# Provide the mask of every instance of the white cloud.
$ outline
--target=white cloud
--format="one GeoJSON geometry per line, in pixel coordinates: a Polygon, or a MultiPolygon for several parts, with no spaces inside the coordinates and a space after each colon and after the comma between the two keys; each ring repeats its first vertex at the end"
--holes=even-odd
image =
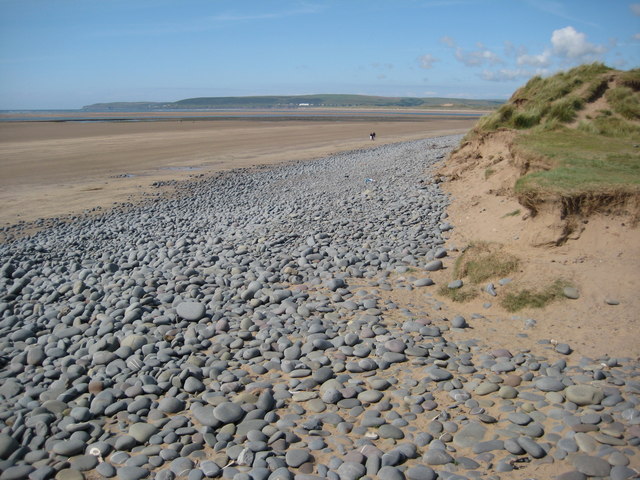
{"type": "Polygon", "coordinates": [[[452,37],[446,36],[445,36],[440,39],[441,43],[442,43],[449,47],[453,48],[456,46],[456,42],[455,41],[452,37]]]}
{"type": "Polygon", "coordinates": [[[536,55],[522,54],[518,56],[516,61],[518,65],[526,65],[540,67],[545,67],[549,65],[551,61],[551,51],[546,49],[543,53],[536,55]]]}
{"type": "Polygon", "coordinates": [[[640,40],[640,33],[637,33],[633,35],[633,39],[638,40],[640,40]]]}
{"type": "Polygon", "coordinates": [[[535,75],[539,75],[545,73],[543,70],[533,71],[526,69],[500,69],[496,71],[484,70],[479,76],[485,80],[499,82],[504,82],[513,81],[521,79],[527,79],[535,75]]]}
{"type": "Polygon", "coordinates": [[[605,46],[595,45],[588,42],[585,34],[577,31],[571,26],[553,31],[551,38],[553,53],[561,57],[574,61],[585,61],[594,60],[597,56],[603,54],[606,50],[605,46]]]}
{"type": "Polygon", "coordinates": [[[631,11],[637,16],[640,16],[640,3],[634,3],[636,4],[631,4],[630,7],[631,11]]]}
{"type": "Polygon", "coordinates": [[[426,54],[419,57],[420,67],[424,69],[429,69],[433,68],[433,63],[439,61],[439,60],[432,55],[430,54],[426,54]]]}
{"type": "Polygon", "coordinates": [[[456,48],[455,54],[455,58],[467,66],[479,66],[487,64],[499,64],[504,63],[497,54],[486,48],[483,44],[479,43],[478,46],[478,50],[466,52],[460,47],[456,48]]]}

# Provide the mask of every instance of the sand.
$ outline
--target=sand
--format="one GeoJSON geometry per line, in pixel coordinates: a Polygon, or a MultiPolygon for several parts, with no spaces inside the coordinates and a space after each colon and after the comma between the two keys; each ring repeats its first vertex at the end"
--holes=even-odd
{"type": "Polygon", "coordinates": [[[79,214],[96,208],[107,209],[116,204],[140,200],[145,193],[160,191],[151,185],[155,182],[181,180],[225,170],[316,158],[338,152],[370,147],[374,145],[465,132],[475,123],[475,118],[410,116],[399,118],[369,117],[355,118],[351,115],[329,119],[293,120],[285,118],[230,118],[180,120],[169,117],[158,122],[0,122],[0,227],[47,218],[79,214]],[[372,130],[377,133],[375,142],[370,141],[368,135],[372,130]]]}
{"type": "MultiPolygon", "coordinates": [[[[559,246],[539,246],[557,235],[560,218],[559,211],[542,213],[534,218],[510,195],[496,195],[496,183],[485,178],[485,168],[481,167],[464,173],[460,179],[442,184],[452,202],[447,212],[454,227],[447,246],[462,250],[465,246],[482,241],[502,245],[505,251],[518,257],[521,262],[520,270],[508,276],[513,279],[511,287],[541,290],[559,278],[568,281],[578,289],[580,296],[577,300],[563,299],[540,309],[529,308],[511,314],[500,306],[500,297],[507,289],[498,287],[498,298],[483,292],[476,300],[465,303],[454,303],[442,298],[437,298],[448,306],[449,312],[457,312],[469,318],[474,313],[480,313],[487,318],[474,322],[474,332],[458,335],[462,338],[472,335],[494,348],[529,349],[542,355],[550,346],[540,342],[546,340],[569,344],[578,355],[594,358],[602,356],[640,358],[640,333],[638,329],[638,313],[640,309],[640,230],[628,217],[613,215],[595,215],[583,220],[584,231],[559,246]],[[525,319],[534,319],[538,324],[532,329],[525,328],[525,319]],[[620,304],[608,305],[606,300],[616,300],[620,304]],[[486,302],[492,303],[490,309],[483,308],[486,302]]],[[[448,269],[433,276],[434,282],[442,284],[452,280],[453,261],[449,261],[448,269]]],[[[451,256],[455,258],[461,253],[452,250],[451,256]]]]}

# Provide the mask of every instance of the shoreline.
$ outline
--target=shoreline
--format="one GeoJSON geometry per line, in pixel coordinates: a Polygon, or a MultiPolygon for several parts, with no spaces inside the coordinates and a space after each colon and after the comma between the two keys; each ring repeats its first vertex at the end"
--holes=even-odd
{"type": "Polygon", "coordinates": [[[170,183],[233,169],[308,160],[341,152],[370,148],[380,145],[466,132],[476,120],[472,118],[451,118],[433,119],[424,118],[414,121],[396,121],[363,119],[342,121],[240,120],[218,120],[214,122],[183,122],[175,121],[123,123],[117,122],[98,123],[46,122],[0,123],[0,211],[0,227],[10,227],[43,219],[77,215],[96,209],[108,209],[120,204],[140,201],[147,195],[170,191],[170,183]],[[368,140],[369,131],[376,131],[379,135],[374,143],[368,140]]]}

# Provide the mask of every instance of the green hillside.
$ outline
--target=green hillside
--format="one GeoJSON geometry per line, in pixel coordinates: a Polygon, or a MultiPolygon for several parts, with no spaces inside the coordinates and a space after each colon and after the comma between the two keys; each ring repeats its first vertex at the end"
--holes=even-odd
{"type": "Polygon", "coordinates": [[[312,95],[282,96],[211,97],[190,98],[173,102],[123,102],[101,103],[94,104],[83,107],[84,111],[133,111],[137,112],[152,111],[175,110],[212,109],[267,109],[313,107],[332,107],[336,108],[359,107],[404,107],[425,108],[476,109],[488,110],[498,108],[503,102],[499,100],[487,100],[440,98],[432,97],[425,98],[407,97],[390,97],[359,95],[333,94],[316,94],[312,95]]]}
{"type": "Polygon", "coordinates": [[[624,208],[634,208],[640,205],[640,69],[625,71],[616,70],[599,63],[581,66],[548,78],[534,77],[495,112],[482,118],[464,140],[469,144],[486,143],[495,136],[511,132],[515,135],[511,151],[515,153],[520,176],[513,188],[520,201],[534,212],[544,202],[558,202],[562,204],[563,215],[580,214],[624,208]]]}

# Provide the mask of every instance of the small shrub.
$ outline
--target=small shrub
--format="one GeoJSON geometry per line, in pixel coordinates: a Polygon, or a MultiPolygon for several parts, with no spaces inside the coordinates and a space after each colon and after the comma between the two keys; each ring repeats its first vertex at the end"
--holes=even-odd
{"type": "Polygon", "coordinates": [[[484,176],[485,180],[486,180],[495,173],[495,170],[491,168],[486,168],[484,172],[484,176]]]}

